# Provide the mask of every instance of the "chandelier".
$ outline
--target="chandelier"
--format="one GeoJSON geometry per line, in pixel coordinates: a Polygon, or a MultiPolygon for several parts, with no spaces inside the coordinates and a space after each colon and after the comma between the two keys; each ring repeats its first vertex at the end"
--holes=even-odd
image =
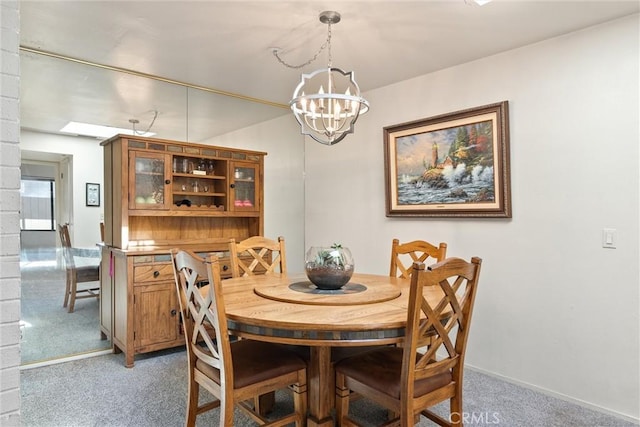
{"type": "Polygon", "coordinates": [[[347,134],[353,133],[355,124],[359,116],[367,112],[370,104],[361,96],[359,87],[355,80],[354,71],[347,72],[332,66],[331,45],[331,25],[340,22],[340,13],[333,11],[325,11],[319,14],[319,21],[328,25],[328,35],[326,41],[312,59],[299,66],[293,66],[286,63],[279,57],[278,50],[274,49],[273,53],[282,64],[291,68],[300,68],[314,61],[322,50],[327,48],[328,54],[328,66],[308,74],[302,74],[300,82],[294,91],[293,98],[289,104],[296,119],[300,125],[302,134],[307,135],[318,142],[327,145],[333,145],[345,138],[347,134]]]}

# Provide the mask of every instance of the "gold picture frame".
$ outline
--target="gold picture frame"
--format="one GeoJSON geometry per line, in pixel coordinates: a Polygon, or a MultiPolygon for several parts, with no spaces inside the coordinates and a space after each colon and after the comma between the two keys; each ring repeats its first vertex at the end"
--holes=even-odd
{"type": "Polygon", "coordinates": [[[511,208],[509,150],[508,101],[500,102],[383,128],[385,165],[386,217],[475,217],[512,218],[511,208]]]}

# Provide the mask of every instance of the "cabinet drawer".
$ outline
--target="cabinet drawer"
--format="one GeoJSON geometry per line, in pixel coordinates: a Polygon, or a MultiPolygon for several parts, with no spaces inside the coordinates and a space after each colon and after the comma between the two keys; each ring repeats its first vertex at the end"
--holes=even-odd
{"type": "MultiPolygon", "coordinates": [[[[229,258],[227,253],[222,252],[212,253],[217,255],[220,267],[220,274],[222,279],[232,278],[232,270],[230,258],[229,258]]],[[[206,252],[198,253],[196,254],[205,260],[208,257],[210,253],[206,252]]]]}
{"type": "MultiPolygon", "coordinates": [[[[174,273],[171,263],[157,263],[148,265],[134,266],[134,284],[151,283],[166,281],[174,281],[174,273]]],[[[231,263],[229,258],[219,258],[221,278],[225,279],[231,277],[232,273],[231,263]]]]}
{"type": "Polygon", "coordinates": [[[157,264],[134,266],[134,283],[143,283],[167,281],[174,281],[174,272],[171,263],[157,263],[157,264]]]}
{"type": "Polygon", "coordinates": [[[232,270],[231,263],[229,258],[219,258],[220,268],[220,274],[222,279],[230,278],[232,274],[232,270]]]}

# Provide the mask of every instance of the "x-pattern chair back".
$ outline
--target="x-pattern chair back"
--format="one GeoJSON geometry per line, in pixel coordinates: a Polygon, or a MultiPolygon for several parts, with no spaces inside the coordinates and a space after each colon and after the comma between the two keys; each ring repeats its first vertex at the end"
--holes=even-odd
{"type": "Polygon", "coordinates": [[[407,323],[404,340],[399,347],[386,346],[340,360],[335,364],[336,404],[336,416],[340,425],[359,426],[358,422],[349,416],[350,399],[354,394],[374,401],[389,410],[390,418],[383,426],[407,426],[415,424],[422,415],[442,426],[461,426],[463,413],[462,396],[464,357],[481,265],[481,258],[473,257],[470,263],[458,258],[448,258],[427,268],[423,262],[413,262],[407,312],[407,323]],[[449,399],[450,416],[446,419],[428,408],[449,399]]]}
{"type": "Polygon", "coordinates": [[[475,256],[470,263],[458,258],[450,258],[426,268],[424,263],[413,263],[413,269],[419,274],[413,274],[409,299],[409,314],[404,352],[403,374],[411,385],[415,380],[436,375],[450,370],[455,380],[461,374],[464,355],[480,269],[481,260],[475,256]],[[441,294],[439,303],[431,305],[425,297],[425,292],[441,294]],[[422,353],[417,351],[425,345],[427,350],[422,353]],[[443,347],[447,352],[437,352],[443,347]]]}
{"type": "MultiPolygon", "coordinates": [[[[175,270],[179,276],[175,279],[179,289],[181,311],[184,315],[183,322],[189,348],[195,357],[220,370],[220,376],[224,377],[224,372],[231,369],[230,343],[228,334],[223,302],[220,295],[216,292],[214,283],[220,283],[220,268],[217,258],[213,257],[209,260],[204,260],[191,252],[179,250],[174,255],[175,270]],[[200,288],[202,283],[211,284],[205,288],[200,288]],[[215,334],[211,334],[212,327],[215,334]]],[[[233,388],[233,376],[229,375],[226,385],[233,388]]]]}
{"type": "Polygon", "coordinates": [[[176,286],[186,336],[189,379],[186,420],[186,427],[195,427],[197,415],[219,407],[220,426],[232,426],[234,422],[234,407],[239,408],[261,425],[280,426],[295,423],[299,427],[305,424],[307,402],[306,379],[306,362],[296,354],[274,344],[250,340],[230,341],[224,304],[219,262],[217,256],[211,255],[205,260],[188,251],[173,249],[172,254],[176,286]],[[280,416],[278,420],[268,419],[261,410],[260,396],[274,395],[275,391],[289,386],[293,392],[294,411],[280,416]],[[204,387],[215,398],[205,403],[200,399],[200,387],[204,387]],[[237,364],[235,372],[232,357],[237,357],[237,364]]]}
{"type": "Polygon", "coordinates": [[[254,236],[239,242],[231,239],[230,244],[232,275],[234,277],[247,276],[257,274],[286,273],[286,264],[285,245],[283,237],[279,237],[277,241],[265,238],[261,236],[254,236]]]}
{"type": "Polygon", "coordinates": [[[398,239],[393,239],[392,246],[390,272],[390,277],[397,277],[409,279],[415,262],[427,263],[430,258],[435,262],[443,261],[446,257],[447,243],[440,243],[437,247],[428,242],[419,240],[414,241],[401,244],[398,239]]]}

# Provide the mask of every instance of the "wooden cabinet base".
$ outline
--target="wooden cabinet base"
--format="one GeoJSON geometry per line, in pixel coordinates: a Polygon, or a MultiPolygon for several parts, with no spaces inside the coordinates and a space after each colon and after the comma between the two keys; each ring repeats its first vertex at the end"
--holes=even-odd
{"type": "MultiPolygon", "coordinates": [[[[126,367],[133,367],[135,355],[181,346],[185,344],[179,312],[179,305],[171,261],[170,248],[138,248],[127,250],[103,247],[103,257],[111,261],[105,265],[102,281],[111,286],[110,301],[111,299],[110,316],[102,316],[103,320],[108,319],[110,323],[100,326],[103,331],[109,331],[114,348],[124,353],[126,367]]],[[[217,253],[223,266],[229,266],[227,244],[217,245],[200,245],[182,246],[204,256],[209,253],[217,253]]],[[[223,271],[222,278],[228,278],[232,270],[228,267],[223,271]]]]}
{"type": "Polygon", "coordinates": [[[184,340],[180,341],[182,342],[177,342],[169,344],[159,345],[146,348],[141,348],[137,349],[135,348],[130,351],[126,351],[126,347],[117,343],[114,340],[114,353],[124,353],[125,357],[124,363],[125,367],[130,368],[134,368],[135,357],[136,355],[177,347],[184,347],[184,340]]]}

